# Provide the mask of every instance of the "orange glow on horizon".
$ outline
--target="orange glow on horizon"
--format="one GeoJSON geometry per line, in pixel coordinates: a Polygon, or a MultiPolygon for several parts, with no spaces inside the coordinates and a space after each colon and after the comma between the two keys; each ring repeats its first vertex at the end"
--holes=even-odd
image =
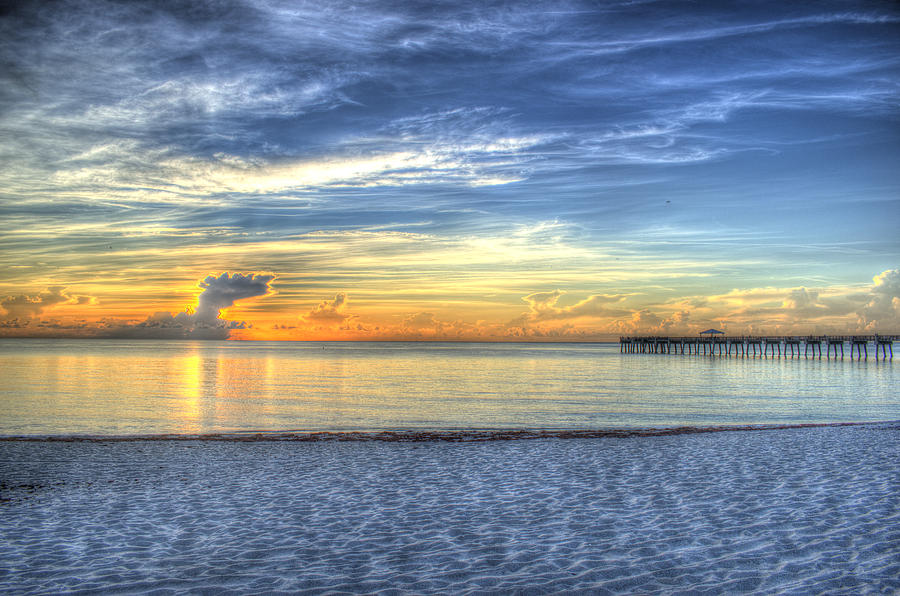
{"type": "Polygon", "coordinates": [[[142,286],[134,286],[130,295],[119,287],[90,286],[94,295],[83,294],[59,285],[4,300],[6,319],[0,319],[0,335],[11,337],[103,337],[181,339],[230,339],[248,341],[422,341],[608,341],[626,333],[692,334],[712,326],[734,333],[809,334],[860,332],[890,334],[900,330],[891,320],[900,321],[900,298],[892,295],[900,272],[891,269],[874,276],[869,284],[815,288],[792,287],[733,288],[727,291],[668,297],[639,292],[579,292],[556,289],[541,291],[505,291],[466,298],[453,283],[433,282],[428,292],[397,297],[386,292],[341,290],[310,291],[284,275],[265,273],[216,273],[189,284],[181,282],[165,288],[155,284],[147,287],[159,296],[155,301],[142,286]],[[443,296],[436,290],[446,288],[443,296]]]}

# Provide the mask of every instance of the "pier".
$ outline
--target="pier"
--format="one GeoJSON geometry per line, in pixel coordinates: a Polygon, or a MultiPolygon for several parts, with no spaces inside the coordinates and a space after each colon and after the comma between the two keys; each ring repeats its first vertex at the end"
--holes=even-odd
{"type": "Polygon", "coordinates": [[[732,337],[718,336],[703,337],[691,336],[624,336],[619,339],[621,353],[654,354],[676,354],[720,356],[798,357],[823,357],[823,345],[826,358],[844,359],[846,346],[850,359],[869,359],[869,347],[873,348],[873,358],[887,360],[893,358],[892,343],[900,340],[900,335],[845,335],[841,336],[736,336],[732,337]]]}

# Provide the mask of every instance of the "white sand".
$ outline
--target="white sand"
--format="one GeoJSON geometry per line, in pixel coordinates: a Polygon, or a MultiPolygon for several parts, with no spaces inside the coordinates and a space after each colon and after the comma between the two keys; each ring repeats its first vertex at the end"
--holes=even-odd
{"type": "Polygon", "coordinates": [[[174,592],[446,593],[465,594],[574,592],[611,593],[813,593],[848,594],[897,592],[900,582],[900,425],[737,432],[625,439],[548,439],[479,443],[236,443],[232,442],[0,443],[0,480],[4,485],[0,510],[0,593],[116,592],[174,592]]]}

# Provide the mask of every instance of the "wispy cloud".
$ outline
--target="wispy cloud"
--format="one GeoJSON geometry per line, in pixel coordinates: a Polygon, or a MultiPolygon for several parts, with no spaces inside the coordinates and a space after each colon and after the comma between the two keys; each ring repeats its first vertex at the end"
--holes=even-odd
{"type": "Polygon", "coordinates": [[[838,12],[834,13],[821,13],[800,17],[748,23],[744,24],[704,27],[694,25],[686,18],[671,21],[676,32],[669,32],[663,27],[657,35],[624,36],[620,39],[609,41],[585,41],[570,46],[588,54],[599,55],[613,53],[629,52],[655,46],[664,46],[757,35],[778,30],[834,24],[863,25],[882,24],[891,24],[900,22],[900,17],[893,14],[870,12],[838,12]]]}
{"type": "Polygon", "coordinates": [[[529,311],[523,315],[527,320],[534,321],[569,319],[585,317],[606,318],[620,315],[626,312],[619,305],[626,299],[626,295],[608,295],[594,294],[571,305],[563,307],[556,305],[565,292],[557,289],[552,292],[540,292],[530,294],[522,298],[529,306],[529,311]]]}
{"type": "MultiPolygon", "coordinates": [[[[622,326],[677,324],[678,298],[726,295],[729,288],[806,287],[806,291],[758,308],[810,313],[850,311],[824,288],[843,286],[900,251],[894,222],[900,180],[896,177],[900,13],[886,3],[839,8],[770,2],[736,7],[635,2],[431,3],[242,1],[185,5],[71,1],[51,11],[40,3],[20,3],[0,18],[0,214],[8,230],[0,239],[0,290],[4,295],[36,297],[54,286],[99,298],[105,312],[141,320],[133,311],[159,299],[160,287],[187,287],[206,270],[279,271],[279,294],[259,303],[297,315],[339,289],[361,306],[393,311],[392,317],[452,333],[476,333],[442,305],[475,305],[494,321],[477,329],[502,335],[504,322],[522,314],[522,296],[570,292],[542,305],[544,333],[571,323],[603,300],[565,311],[588,297],[654,294],[645,304],[627,302],[622,326]],[[138,282],[148,284],[139,298],[124,298],[138,282]]],[[[874,301],[870,320],[886,321],[886,303],[874,301]]],[[[39,314],[65,312],[76,304],[60,303],[39,314]]],[[[167,295],[161,307],[172,311],[179,297],[167,295]]],[[[689,311],[692,324],[706,314],[689,311]]]]}

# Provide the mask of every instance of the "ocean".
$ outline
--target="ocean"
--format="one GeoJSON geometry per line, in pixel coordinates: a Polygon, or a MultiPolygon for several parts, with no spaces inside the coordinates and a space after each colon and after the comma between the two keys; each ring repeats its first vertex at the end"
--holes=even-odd
{"type": "Polygon", "coordinates": [[[900,376],[893,361],[814,358],[620,354],[617,344],[334,342],[228,342],[4,339],[0,341],[0,436],[142,436],[146,435],[263,432],[502,429],[608,429],[689,426],[857,422],[900,420],[900,376]]]}

